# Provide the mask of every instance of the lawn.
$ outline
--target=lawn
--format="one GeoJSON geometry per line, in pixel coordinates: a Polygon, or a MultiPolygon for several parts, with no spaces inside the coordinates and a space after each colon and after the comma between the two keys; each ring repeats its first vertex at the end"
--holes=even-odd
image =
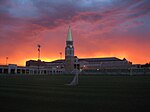
{"type": "Polygon", "coordinates": [[[46,75],[44,76],[34,75],[10,76],[6,76],[2,75],[4,76],[0,76],[0,112],[58,112],[137,112],[138,111],[145,112],[145,111],[150,112],[148,110],[150,107],[150,76],[111,76],[89,75],[79,75],[79,86],[66,86],[65,84],[69,83],[73,77],[72,75],[46,75]]]}

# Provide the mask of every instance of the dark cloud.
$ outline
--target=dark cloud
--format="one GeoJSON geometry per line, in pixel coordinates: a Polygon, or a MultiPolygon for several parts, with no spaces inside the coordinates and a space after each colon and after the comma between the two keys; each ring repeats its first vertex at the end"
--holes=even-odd
{"type": "Polygon", "coordinates": [[[131,18],[135,18],[146,15],[149,13],[150,13],[150,1],[148,0],[144,0],[142,1],[141,1],[135,4],[130,7],[129,6],[129,10],[128,8],[129,12],[132,12],[126,17],[131,18]]]}
{"type": "Polygon", "coordinates": [[[0,0],[0,5],[1,7],[5,5],[5,6],[9,4],[9,0],[0,0]]]}
{"type": "MultiPolygon", "coordinates": [[[[4,14],[7,10],[7,15],[3,14],[0,19],[6,20],[6,18],[11,20],[11,18],[13,22],[15,18],[16,19],[18,20],[18,18],[25,19],[21,17],[26,17],[28,13],[31,17],[32,13],[33,15],[32,19],[25,20],[27,21],[31,20],[31,23],[39,25],[43,27],[49,28],[53,28],[55,27],[63,24],[75,22],[79,20],[83,20],[91,22],[107,19],[109,18],[115,20],[115,18],[118,22],[118,18],[119,14],[120,16],[124,15],[127,16],[123,18],[135,18],[148,13],[149,11],[150,6],[149,4],[150,2],[147,0],[140,1],[136,0],[113,0],[110,2],[99,1],[95,0],[91,1],[84,0],[76,1],[64,0],[66,1],[59,0],[55,1],[49,0],[33,0],[29,3],[32,4],[26,12],[18,12],[18,15],[14,12],[10,11],[12,7],[14,8],[18,8],[17,5],[25,5],[29,6],[28,3],[24,4],[18,4],[13,5],[15,1],[11,1],[11,3],[9,3],[9,9],[4,9],[7,7],[2,7],[0,13],[4,12],[4,14]],[[21,13],[26,13],[26,15],[22,16],[24,15],[21,13]],[[18,17],[13,18],[16,14],[17,16],[18,17]],[[33,11],[33,7],[35,8],[34,12],[31,11],[33,11]],[[33,13],[36,13],[36,17],[34,14],[33,13]],[[31,10],[30,11],[30,12],[27,11],[31,10]],[[20,17],[19,16],[20,13],[20,17]]],[[[6,1],[1,1],[4,6],[5,6],[6,1]]]]}
{"type": "MultiPolygon", "coordinates": [[[[70,24],[81,34],[81,36],[75,35],[77,39],[86,42],[83,44],[79,44],[80,50],[86,54],[86,49],[90,46],[89,50],[92,51],[88,54],[93,54],[99,50],[108,52],[106,53],[113,52],[120,44],[118,43],[113,49],[113,43],[117,42],[121,42],[121,40],[125,40],[131,38],[132,38],[132,43],[134,39],[141,40],[141,42],[143,37],[143,42],[147,41],[149,33],[147,33],[150,26],[149,22],[150,12],[150,0],[0,0],[0,39],[1,39],[0,43],[0,47],[3,47],[5,49],[1,52],[4,54],[5,50],[9,48],[5,45],[13,45],[17,52],[22,52],[18,50],[30,44],[38,42],[39,36],[41,40],[48,39],[45,41],[50,42],[59,40],[59,37],[66,36],[66,32],[64,32],[59,35],[60,31],[68,31],[63,28],[70,24]],[[39,35],[44,32],[45,32],[46,37],[39,35]],[[54,31],[59,34],[57,35],[54,34],[54,31]],[[124,34],[126,36],[120,36],[124,34]],[[142,35],[144,33],[144,38],[142,35]],[[62,28],[61,30],[58,28],[62,28]]],[[[55,47],[55,43],[53,43],[51,48],[55,47]]],[[[62,48],[63,41],[61,45],[62,48]]],[[[9,51],[13,54],[11,50],[9,51]]]]}

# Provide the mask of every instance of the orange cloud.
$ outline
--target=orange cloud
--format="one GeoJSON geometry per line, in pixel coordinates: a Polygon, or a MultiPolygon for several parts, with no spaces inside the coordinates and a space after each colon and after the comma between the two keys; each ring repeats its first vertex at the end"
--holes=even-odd
{"type": "Polygon", "coordinates": [[[74,42],[75,48],[75,54],[79,57],[106,57],[113,56],[121,58],[126,58],[130,61],[137,63],[146,63],[150,61],[149,44],[150,44],[149,31],[150,27],[149,22],[149,0],[142,1],[120,0],[120,2],[114,2],[112,1],[108,2],[96,1],[88,2],[84,0],[68,2],[66,1],[53,1],[53,0],[45,2],[40,0],[36,1],[28,1],[23,4],[19,1],[6,1],[2,0],[4,1],[0,1],[0,39],[0,63],[5,65],[6,61],[6,57],[9,57],[8,63],[15,63],[19,65],[25,65],[25,61],[31,59],[37,59],[37,44],[41,44],[41,59],[47,61],[59,59],[59,52],[63,52],[63,59],[64,55],[65,41],[69,23],[72,27],[73,31],[74,42]]]}

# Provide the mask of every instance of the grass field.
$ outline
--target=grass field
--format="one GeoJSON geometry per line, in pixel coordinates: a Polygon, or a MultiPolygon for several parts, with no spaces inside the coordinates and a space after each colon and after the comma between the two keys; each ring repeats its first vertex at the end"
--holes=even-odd
{"type": "Polygon", "coordinates": [[[97,75],[91,76],[93,75],[85,76],[86,75],[79,76],[79,86],[69,86],[63,85],[70,82],[73,77],[68,75],[44,76],[33,76],[25,75],[23,76],[0,76],[0,112],[58,112],[138,112],[149,112],[150,104],[150,76],[101,76],[97,75]]]}

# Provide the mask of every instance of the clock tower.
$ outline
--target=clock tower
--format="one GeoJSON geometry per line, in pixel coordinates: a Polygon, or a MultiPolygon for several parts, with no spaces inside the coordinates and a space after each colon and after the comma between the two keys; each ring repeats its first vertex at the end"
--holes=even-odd
{"type": "Polygon", "coordinates": [[[74,69],[74,50],[73,41],[71,28],[69,25],[68,33],[66,41],[65,54],[65,70],[66,74],[71,74],[74,69]]]}

